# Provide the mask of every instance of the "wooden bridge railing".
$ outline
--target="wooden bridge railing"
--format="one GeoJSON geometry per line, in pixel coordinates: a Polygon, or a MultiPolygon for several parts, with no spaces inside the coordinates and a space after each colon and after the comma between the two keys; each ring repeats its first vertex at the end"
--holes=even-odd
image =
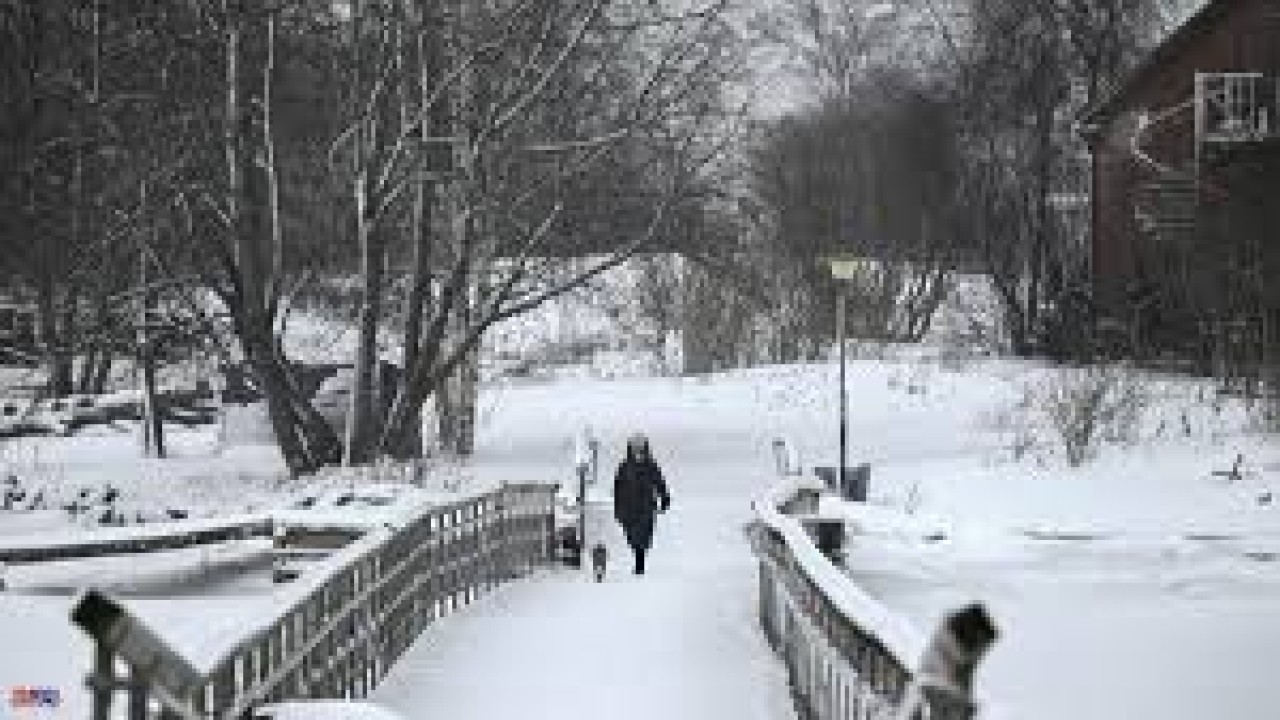
{"type": "Polygon", "coordinates": [[[550,557],[554,488],[540,485],[510,485],[483,496],[432,509],[404,529],[372,531],[335,554],[288,588],[294,594],[276,618],[235,646],[210,668],[199,668],[164,643],[141,620],[113,598],[96,591],[87,592],[73,611],[73,620],[94,639],[96,656],[90,681],[94,720],[108,720],[114,703],[124,695],[128,720],[187,718],[246,718],[259,705],[296,698],[364,698],[431,621],[465,605],[492,587],[523,574],[550,557]]]}
{"type": "Polygon", "coordinates": [[[948,616],[934,636],[927,640],[900,617],[863,592],[832,560],[821,553],[797,515],[816,511],[815,503],[804,502],[805,493],[816,499],[816,489],[793,488],[756,504],[757,518],[747,531],[759,563],[759,616],[764,634],[786,664],[798,713],[803,720],[972,720],[978,708],[970,696],[974,668],[997,637],[995,627],[981,605],[964,608],[948,616]]]}

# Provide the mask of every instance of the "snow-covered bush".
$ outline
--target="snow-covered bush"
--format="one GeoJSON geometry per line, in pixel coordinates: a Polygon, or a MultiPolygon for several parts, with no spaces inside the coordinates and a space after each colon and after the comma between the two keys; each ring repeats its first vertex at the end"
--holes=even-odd
{"type": "Polygon", "coordinates": [[[1135,439],[1150,399],[1146,383],[1138,374],[1123,366],[1090,366],[1059,371],[1042,383],[1028,388],[1030,407],[1042,416],[1062,448],[1068,463],[1073,467],[1081,465],[1094,457],[1101,442],[1130,442],[1135,439]]]}
{"type": "Polygon", "coordinates": [[[1002,320],[1002,310],[998,294],[986,276],[967,274],[952,274],[949,292],[935,312],[925,339],[933,345],[947,348],[953,357],[961,358],[1006,353],[1011,345],[1002,320]]]}
{"type": "Polygon", "coordinates": [[[1008,452],[1008,458],[1018,463],[1038,452],[1043,444],[1039,436],[1038,427],[1039,419],[1033,411],[1033,400],[1029,387],[1016,402],[991,409],[980,416],[981,425],[991,431],[1001,434],[1006,440],[1002,448],[1008,452]]]}

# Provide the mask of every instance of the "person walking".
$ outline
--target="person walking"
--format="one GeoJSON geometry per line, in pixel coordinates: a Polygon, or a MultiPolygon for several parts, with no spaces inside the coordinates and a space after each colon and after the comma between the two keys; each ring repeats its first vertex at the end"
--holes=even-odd
{"type": "Polygon", "coordinates": [[[670,496],[661,471],[652,455],[648,440],[644,435],[638,434],[628,439],[626,456],[616,472],[614,487],[614,511],[616,519],[622,527],[628,543],[634,554],[635,561],[634,574],[644,574],[646,555],[651,546],[656,514],[667,510],[670,505],[670,496]]]}

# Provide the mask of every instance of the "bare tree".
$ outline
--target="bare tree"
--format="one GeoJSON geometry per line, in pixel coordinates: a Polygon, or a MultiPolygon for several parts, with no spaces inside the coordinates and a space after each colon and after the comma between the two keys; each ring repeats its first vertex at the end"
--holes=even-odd
{"type": "Polygon", "coordinates": [[[799,111],[777,123],[761,141],[753,165],[753,212],[773,262],[791,266],[815,298],[800,315],[818,318],[810,331],[826,337],[832,326],[825,300],[836,291],[820,258],[843,254],[865,259],[864,270],[841,290],[852,302],[851,329],[855,335],[880,339],[915,340],[922,336],[947,286],[947,280],[963,239],[951,231],[956,210],[958,165],[957,130],[948,120],[948,98],[907,72],[869,69],[844,99],[829,99],[811,109],[799,111]]]}
{"type": "MultiPolygon", "coordinates": [[[[723,120],[716,89],[728,32],[722,1],[686,11],[592,0],[551,6],[527,2],[448,6],[401,2],[358,2],[337,26],[349,52],[358,53],[346,106],[352,109],[331,151],[354,193],[352,213],[360,261],[361,292],[356,377],[345,445],[348,463],[405,451],[426,399],[451,387],[441,406],[462,410],[459,450],[469,449],[476,349],[488,328],[575,288],[653,243],[700,193],[700,176],[723,152],[725,140],[708,131],[723,120]],[[414,257],[400,339],[407,367],[392,383],[380,382],[375,369],[390,317],[385,296],[388,264],[402,246],[414,257]],[[586,268],[568,269],[554,258],[604,232],[615,237],[586,268]],[[614,203],[607,214],[590,204],[599,198],[614,203]],[[448,149],[444,168],[434,164],[441,146],[448,149]],[[442,56],[429,49],[433,42],[449,49],[442,56]]],[[[235,297],[236,336],[254,363],[272,407],[284,406],[277,423],[292,424],[299,441],[281,443],[310,449],[291,464],[299,472],[334,459],[315,450],[343,447],[305,401],[274,336],[243,334],[279,312],[280,280],[270,277],[286,264],[277,260],[234,268],[242,285],[252,276],[267,307],[260,313],[235,297]]],[[[266,231],[235,234],[243,250],[283,247],[266,231]]],[[[271,208],[270,183],[258,187],[257,208],[271,208]]],[[[233,185],[232,198],[254,190],[233,185]]],[[[270,133],[255,139],[270,148],[270,133]]]]}
{"type": "Polygon", "coordinates": [[[739,119],[723,83],[740,70],[727,0],[672,2],[502,0],[481,4],[452,0],[355,0],[345,3],[194,0],[139,7],[80,0],[63,4],[0,3],[0,32],[17,42],[4,47],[3,82],[16,100],[2,112],[29,136],[6,138],[4,161],[21,170],[4,185],[4,277],[39,307],[41,350],[55,392],[68,392],[78,356],[84,388],[110,370],[111,358],[133,350],[138,308],[181,309],[228,364],[243,364],[266,402],[284,457],[295,474],[343,460],[352,463],[415,452],[414,432],[427,399],[446,391],[440,406],[457,409],[453,443],[465,453],[472,442],[477,350],[488,329],[584,284],[640,252],[687,243],[739,119]],[[318,377],[285,351],[288,318],[312,295],[328,297],[355,326],[355,379],[347,421],[342,433],[313,403],[318,377]],[[400,360],[401,372],[383,371],[386,360],[400,360]]]}
{"type": "Polygon", "coordinates": [[[490,50],[484,66],[504,70],[485,74],[455,60],[455,74],[464,79],[463,112],[457,126],[453,176],[445,184],[446,214],[452,218],[445,272],[438,275],[437,305],[415,352],[416,364],[408,369],[386,410],[377,452],[388,452],[414,420],[425,399],[470,360],[488,328],[574,289],[652,245],[662,236],[681,232],[674,223],[701,200],[706,170],[717,162],[729,140],[721,131],[725,108],[717,83],[733,67],[724,65],[730,30],[725,22],[726,3],[718,0],[690,10],[656,3],[644,6],[593,1],[553,7],[515,5],[496,17],[470,17],[475,30],[463,47],[482,48],[500,17],[524,23],[517,43],[505,34],[500,50],[490,50]],[[568,267],[554,259],[604,231],[618,238],[585,267],[568,267]],[[612,218],[601,217],[601,201],[610,201],[612,218]]]}

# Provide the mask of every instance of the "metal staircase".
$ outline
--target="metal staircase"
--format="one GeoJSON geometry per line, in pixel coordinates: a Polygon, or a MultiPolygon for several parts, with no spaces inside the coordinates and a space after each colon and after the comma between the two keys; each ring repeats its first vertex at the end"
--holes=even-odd
{"type": "Polygon", "coordinates": [[[1185,247],[1196,237],[1199,212],[1199,184],[1195,173],[1186,171],[1171,171],[1160,175],[1157,179],[1139,188],[1135,202],[1134,212],[1140,226],[1143,231],[1163,244],[1185,247]]]}

